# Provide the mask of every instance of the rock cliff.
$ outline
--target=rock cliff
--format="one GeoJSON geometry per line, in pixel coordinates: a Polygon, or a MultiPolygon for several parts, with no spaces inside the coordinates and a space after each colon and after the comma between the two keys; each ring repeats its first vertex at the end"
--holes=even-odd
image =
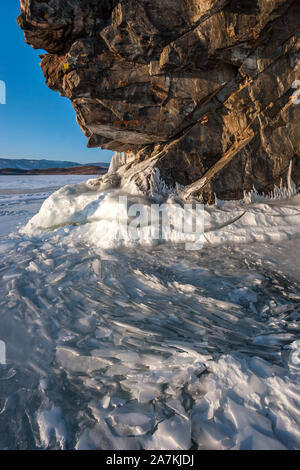
{"type": "Polygon", "coordinates": [[[260,192],[271,192],[274,186],[286,181],[289,166],[292,160],[292,176],[296,184],[300,184],[300,106],[296,88],[300,79],[299,47],[300,1],[293,0],[21,0],[21,14],[17,21],[25,33],[26,42],[35,48],[47,51],[42,57],[41,65],[48,86],[71,100],[77,114],[77,121],[88,140],[88,146],[115,150],[134,154],[120,174],[110,175],[110,183],[117,186],[131,179],[144,191],[150,191],[152,170],[157,168],[167,185],[174,186],[176,182],[185,187],[185,197],[203,197],[206,202],[212,202],[215,194],[222,199],[241,198],[244,190],[251,190],[253,186],[260,192]]]}

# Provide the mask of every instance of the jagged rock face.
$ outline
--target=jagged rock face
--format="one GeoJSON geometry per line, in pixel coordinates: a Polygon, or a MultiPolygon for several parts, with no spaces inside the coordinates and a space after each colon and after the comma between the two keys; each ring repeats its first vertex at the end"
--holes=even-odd
{"type": "Polygon", "coordinates": [[[299,166],[300,142],[300,104],[293,98],[295,81],[300,79],[299,51],[300,43],[300,4],[298,0],[56,0],[21,0],[21,13],[17,21],[25,32],[26,41],[34,47],[46,50],[48,54],[43,55],[41,64],[48,86],[70,99],[77,113],[78,123],[88,139],[88,146],[135,153],[136,158],[130,165],[130,174],[143,163],[142,168],[157,167],[168,185],[190,185],[200,179],[201,183],[193,192],[193,196],[203,196],[205,200],[212,201],[214,194],[223,199],[240,198],[245,190],[255,189],[268,193],[286,177],[290,162],[293,158],[293,178],[300,185],[299,166]]]}

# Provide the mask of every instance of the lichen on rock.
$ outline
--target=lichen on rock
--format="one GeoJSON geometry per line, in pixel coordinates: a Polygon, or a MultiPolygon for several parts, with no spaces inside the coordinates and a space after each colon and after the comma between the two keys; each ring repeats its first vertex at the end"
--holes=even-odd
{"type": "MultiPolygon", "coordinates": [[[[159,170],[161,177],[169,187],[179,184],[187,187],[187,193],[211,202],[216,194],[219,199],[236,199],[254,187],[260,192],[270,193],[282,181],[286,181],[289,165],[293,162],[292,176],[296,184],[300,184],[299,164],[300,146],[300,105],[293,100],[295,82],[300,79],[299,43],[300,4],[297,0],[163,0],[47,0],[21,0],[21,14],[17,21],[25,33],[25,40],[35,48],[44,49],[41,65],[48,86],[71,100],[77,115],[77,121],[88,140],[88,146],[133,153],[136,157],[128,165],[129,176],[133,179],[137,168],[137,184],[147,188],[144,178],[150,178],[152,168],[159,170]]],[[[126,173],[123,169],[121,178],[112,178],[120,184],[126,184],[126,173]]]]}

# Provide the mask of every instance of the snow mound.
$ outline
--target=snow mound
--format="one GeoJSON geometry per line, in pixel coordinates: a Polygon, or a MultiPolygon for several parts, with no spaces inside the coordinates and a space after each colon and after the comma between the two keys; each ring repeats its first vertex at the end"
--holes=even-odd
{"type": "Polygon", "coordinates": [[[182,243],[202,241],[199,248],[206,244],[215,245],[233,243],[238,244],[242,243],[279,241],[300,235],[300,195],[287,199],[265,199],[253,202],[248,194],[244,201],[233,201],[229,202],[219,201],[216,205],[203,207],[199,204],[203,210],[196,213],[200,223],[197,231],[193,230],[183,232],[181,223],[185,216],[192,213],[194,205],[185,206],[178,196],[173,195],[165,196],[164,201],[160,198],[129,194],[116,189],[107,191],[95,190],[90,180],[88,182],[65,186],[50,196],[43,204],[40,210],[22,230],[23,234],[31,236],[64,228],[63,234],[85,243],[103,248],[112,248],[140,244],[154,245],[161,242],[182,243]],[[159,236],[157,232],[157,221],[150,217],[153,204],[157,207],[163,203],[166,216],[161,222],[159,236]],[[131,224],[136,217],[134,234],[128,228],[131,224]],[[142,207],[144,215],[139,217],[137,207],[142,207]],[[202,219],[204,223],[204,235],[200,237],[202,219]]]}

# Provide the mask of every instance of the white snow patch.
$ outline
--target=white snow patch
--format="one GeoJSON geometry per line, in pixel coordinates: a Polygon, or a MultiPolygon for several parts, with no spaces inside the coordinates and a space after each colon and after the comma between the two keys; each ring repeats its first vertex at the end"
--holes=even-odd
{"type": "MultiPolygon", "coordinates": [[[[184,207],[182,202],[175,197],[170,195],[165,201],[166,212],[170,225],[163,221],[161,228],[161,237],[158,241],[154,236],[157,221],[151,219],[151,205],[154,200],[143,196],[134,196],[114,189],[108,192],[94,191],[86,182],[75,185],[69,185],[60,189],[49,197],[44,203],[39,211],[22,230],[23,234],[32,236],[67,226],[73,229],[65,235],[71,245],[79,240],[89,245],[93,245],[102,248],[112,248],[122,246],[134,246],[138,244],[154,245],[162,241],[176,243],[196,242],[199,238],[199,233],[183,233],[181,223],[184,216],[184,207]],[[140,226],[134,232],[134,237],[128,227],[138,215],[135,211],[135,204],[141,204],[145,209],[147,216],[139,219],[140,226]]],[[[247,197],[242,201],[219,202],[214,206],[205,207],[204,216],[204,244],[215,245],[232,243],[237,244],[243,243],[279,241],[300,235],[300,195],[288,200],[265,199],[260,202],[250,202],[251,198],[247,197]]]]}
{"type": "Polygon", "coordinates": [[[37,421],[39,428],[41,443],[45,448],[49,447],[54,440],[56,448],[61,450],[65,449],[66,442],[67,436],[66,427],[64,421],[62,417],[62,412],[61,408],[53,405],[51,409],[38,412],[37,421]]]}

